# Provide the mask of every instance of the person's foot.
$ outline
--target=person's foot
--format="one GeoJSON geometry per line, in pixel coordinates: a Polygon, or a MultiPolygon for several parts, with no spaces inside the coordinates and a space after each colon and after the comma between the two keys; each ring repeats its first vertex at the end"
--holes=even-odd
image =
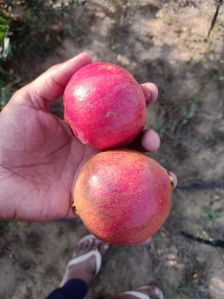
{"type": "Polygon", "coordinates": [[[115,299],[154,299],[162,299],[164,298],[163,293],[156,285],[150,285],[142,287],[141,287],[134,291],[127,292],[121,293],[113,299],[115,299]],[[145,297],[146,296],[148,297],[145,297]]]}
{"type": "Polygon", "coordinates": [[[62,282],[61,286],[65,284],[68,281],[72,279],[80,279],[84,281],[89,285],[93,279],[96,275],[101,265],[101,259],[99,260],[97,262],[97,258],[99,259],[100,256],[96,256],[99,255],[103,256],[109,248],[109,245],[91,235],[90,235],[81,239],[78,244],[73,254],[72,258],[67,267],[67,269],[62,282]],[[96,252],[96,251],[100,253],[96,255],[96,252]]]}

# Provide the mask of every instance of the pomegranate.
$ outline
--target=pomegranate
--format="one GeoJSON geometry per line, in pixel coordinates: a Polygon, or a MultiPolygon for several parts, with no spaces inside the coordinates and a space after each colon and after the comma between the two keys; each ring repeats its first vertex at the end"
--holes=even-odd
{"type": "Polygon", "coordinates": [[[146,107],[145,98],[141,87],[133,77],[125,70],[118,66],[104,62],[99,62],[86,65],[78,70],[71,78],[64,92],[64,115],[65,119],[70,125],[74,133],[82,143],[87,144],[97,149],[107,149],[127,144],[134,140],[137,135],[141,132],[144,127],[146,119],[146,107]]]}
{"type": "Polygon", "coordinates": [[[99,153],[93,157],[82,167],[73,190],[74,201],[73,205],[76,212],[90,231],[100,239],[112,244],[123,245],[135,245],[144,243],[150,237],[158,231],[167,218],[171,207],[171,202],[172,188],[168,172],[154,160],[138,152],[126,150],[113,150],[99,153]]]}

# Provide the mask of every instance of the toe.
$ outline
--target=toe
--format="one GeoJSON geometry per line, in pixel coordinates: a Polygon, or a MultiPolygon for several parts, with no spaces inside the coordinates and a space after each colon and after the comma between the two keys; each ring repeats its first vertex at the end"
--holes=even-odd
{"type": "Polygon", "coordinates": [[[102,255],[104,255],[108,250],[110,246],[109,245],[109,244],[102,242],[101,242],[98,247],[99,250],[102,255]]]}
{"type": "Polygon", "coordinates": [[[91,238],[86,242],[85,247],[85,252],[88,252],[92,250],[95,246],[95,242],[94,238],[91,238]]]}
{"type": "Polygon", "coordinates": [[[146,294],[151,298],[149,299],[164,299],[163,293],[161,289],[155,285],[148,285],[150,286],[140,288],[140,289],[137,290],[146,294]]]}
{"type": "Polygon", "coordinates": [[[78,256],[84,254],[89,251],[90,251],[90,249],[92,245],[95,238],[94,237],[92,238],[90,237],[85,239],[85,238],[80,240],[73,254],[73,257],[78,256]]]}
{"type": "Polygon", "coordinates": [[[89,245],[90,241],[88,240],[85,241],[79,244],[79,252],[82,253],[87,252],[89,245]]]}

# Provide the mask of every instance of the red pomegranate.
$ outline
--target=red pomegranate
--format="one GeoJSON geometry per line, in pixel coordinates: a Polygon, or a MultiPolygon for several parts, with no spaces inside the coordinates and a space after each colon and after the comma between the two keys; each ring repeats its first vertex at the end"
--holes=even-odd
{"type": "Polygon", "coordinates": [[[112,244],[123,245],[135,245],[144,243],[150,237],[158,231],[167,218],[171,207],[171,202],[172,188],[168,172],[154,160],[140,153],[126,150],[113,150],[99,153],[90,159],[82,168],[76,182],[73,193],[74,197],[74,201],[73,205],[77,213],[90,231],[100,239],[112,244]]]}
{"type": "Polygon", "coordinates": [[[65,119],[70,125],[74,133],[82,143],[87,144],[97,149],[107,149],[127,144],[134,140],[137,135],[141,132],[144,127],[146,119],[146,105],[144,95],[140,85],[137,82],[127,71],[118,66],[104,62],[99,62],[86,65],[78,70],[71,78],[64,92],[64,115],[65,119]]]}

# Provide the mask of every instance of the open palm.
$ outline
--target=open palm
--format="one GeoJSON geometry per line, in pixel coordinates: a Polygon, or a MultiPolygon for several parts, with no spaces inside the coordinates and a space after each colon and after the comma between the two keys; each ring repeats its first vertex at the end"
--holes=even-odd
{"type": "MultiPolygon", "coordinates": [[[[64,63],[55,66],[51,68],[35,80],[15,93],[10,101],[0,114],[0,219],[40,220],[50,220],[64,218],[71,216],[71,192],[74,181],[80,167],[86,160],[97,152],[93,149],[84,145],[74,136],[66,123],[49,112],[50,101],[51,102],[63,94],[64,89],[69,79],[76,70],[86,64],[91,63],[91,58],[87,53],[83,53],[64,63]]],[[[153,132],[147,131],[143,143],[148,150],[157,148],[159,144],[158,136],[153,132]]],[[[157,92],[156,88],[153,84],[149,83],[142,86],[148,101],[151,95],[151,99],[155,100],[157,96],[157,92]]]]}

